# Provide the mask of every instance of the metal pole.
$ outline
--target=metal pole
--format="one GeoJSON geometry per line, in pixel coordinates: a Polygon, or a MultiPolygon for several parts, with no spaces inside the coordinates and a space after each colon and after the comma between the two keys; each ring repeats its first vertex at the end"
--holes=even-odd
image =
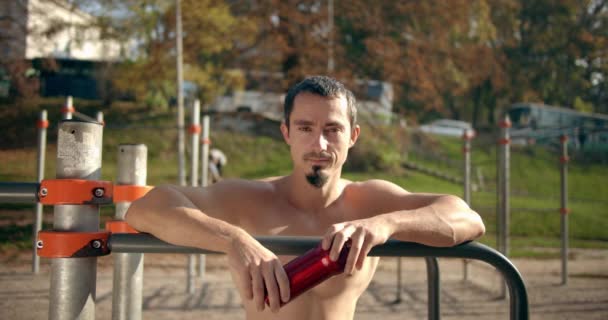
{"type": "Polygon", "coordinates": [[[192,119],[191,142],[192,146],[191,163],[191,186],[196,187],[198,184],[198,165],[199,155],[200,133],[200,102],[197,98],[193,104],[192,115],[192,119]]]}
{"type": "MultiPolygon", "coordinates": [[[[40,183],[44,177],[46,147],[48,122],[46,110],[42,110],[37,124],[38,130],[37,164],[37,182],[40,183]]],[[[32,272],[35,274],[39,274],[39,258],[37,254],[37,247],[36,245],[38,232],[42,229],[43,211],[43,206],[41,203],[37,202],[35,206],[35,213],[33,229],[33,235],[32,239],[33,243],[32,268],[32,272]]]]}
{"type": "Polygon", "coordinates": [[[334,5],[333,0],[328,0],[328,57],[328,64],[327,69],[329,74],[333,73],[335,67],[334,64],[334,59],[333,55],[334,45],[333,33],[334,25],[334,5]]]}
{"type": "Polygon", "coordinates": [[[203,116],[202,136],[201,141],[202,145],[201,160],[201,168],[202,166],[201,175],[201,186],[206,187],[208,184],[208,176],[209,156],[210,142],[209,137],[210,127],[209,129],[210,120],[208,115],[203,116]]]}
{"type": "Polygon", "coordinates": [[[73,106],[73,100],[72,96],[68,96],[66,99],[66,103],[65,104],[61,110],[62,114],[62,119],[64,120],[68,120],[72,119],[73,113],[75,110],[73,106]]]}
{"type": "MultiPolygon", "coordinates": [[[[142,307],[143,277],[144,255],[141,253],[113,253],[114,264],[113,281],[112,316],[112,320],[128,320],[132,319],[137,320],[142,318],[142,307]]],[[[143,144],[127,144],[118,146],[118,163],[116,185],[132,185],[145,186],[147,175],[147,147],[143,144]]],[[[124,221],[124,217],[131,203],[129,202],[116,203],[116,208],[115,219],[124,221]]]]}
{"type": "MultiPolygon", "coordinates": [[[[207,114],[203,117],[203,121],[202,148],[201,156],[202,162],[202,178],[201,185],[205,188],[208,184],[208,173],[210,141],[210,118],[207,114]]],[[[199,268],[198,273],[200,278],[203,279],[205,274],[206,262],[206,258],[204,254],[198,255],[199,261],[199,268]]]]}
{"type": "Polygon", "coordinates": [[[502,229],[501,206],[501,202],[502,176],[502,172],[501,168],[503,167],[502,162],[501,150],[500,145],[500,137],[501,133],[500,128],[497,139],[496,158],[496,163],[495,167],[496,171],[496,249],[500,251],[502,247],[501,243],[502,239],[502,229]]]}
{"type": "Polygon", "coordinates": [[[560,158],[561,166],[561,206],[560,210],[561,216],[561,250],[562,280],[561,285],[567,285],[568,281],[568,216],[569,212],[568,205],[568,165],[569,160],[568,151],[568,138],[566,135],[562,135],[560,139],[562,148],[562,154],[560,158]]]}
{"type": "MultiPolygon", "coordinates": [[[[473,259],[483,261],[493,266],[504,276],[509,288],[511,319],[529,319],[528,299],[525,284],[517,268],[503,255],[490,247],[474,242],[469,242],[453,247],[432,247],[414,243],[402,242],[394,240],[389,240],[385,243],[375,247],[370,251],[369,256],[397,256],[420,257],[444,257],[473,259]]],[[[109,240],[109,246],[114,253],[119,252],[175,253],[220,253],[200,248],[171,245],[149,234],[113,234],[109,240]]],[[[316,237],[278,237],[256,237],[256,240],[271,251],[278,255],[298,255],[302,254],[318,245],[320,238],[316,237]]]]}
{"type": "Polygon", "coordinates": [[[101,126],[105,126],[104,115],[102,111],[98,111],[96,114],[96,121],[100,123],[101,124],[103,125],[101,126]]]}
{"type": "Polygon", "coordinates": [[[39,186],[39,183],[15,182],[0,182],[0,203],[35,203],[38,201],[37,194],[39,186]]]}
{"type": "MultiPolygon", "coordinates": [[[[191,134],[192,149],[191,158],[191,186],[196,187],[198,183],[198,155],[200,140],[200,119],[200,102],[198,99],[194,102],[192,111],[191,134]]],[[[195,289],[195,271],[196,255],[188,255],[188,262],[187,285],[187,291],[189,294],[193,294],[195,289]]]]}
{"type": "MultiPolygon", "coordinates": [[[[462,136],[463,140],[463,175],[464,201],[471,207],[471,186],[470,182],[471,172],[471,141],[474,136],[474,133],[468,129],[465,129],[462,136]]],[[[468,281],[468,265],[469,261],[465,259],[463,262],[463,281],[468,281]]]]}
{"type": "Polygon", "coordinates": [[[440,318],[440,289],[439,268],[438,263],[436,257],[425,257],[426,264],[427,270],[427,279],[428,301],[427,305],[428,311],[428,319],[439,320],[440,318]]]}
{"type": "Polygon", "coordinates": [[[397,289],[395,303],[400,303],[402,300],[402,262],[401,257],[397,257],[397,289]]]}
{"type": "MultiPolygon", "coordinates": [[[[62,258],[52,259],[49,310],[49,319],[55,320],[64,319],[95,319],[95,298],[97,257],[88,258],[62,258]]],[[[67,120],[60,123],[58,133],[56,175],[57,179],[77,179],[98,180],[101,176],[102,126],[96,123],[67,120]]],[[[55,205],[53,229],[57,231],[97,232],[99,228],[99,205],[55,205]]]]}
{"type": "Polygon", "coordinates": [[[178,177],[180,186],[186,186],[185,159],[185,147],[184,124],[184,107],[183,84],[183,50],[181,4],[181,0],[176,0],[176,37],[177,57],[176,55],[177,63],[177,102],[178,114],[177,118],[178,136],[178,177]]]}
{"type": "MultiPolygon", "coordinates": [[[[505,118],[499,124],[501,133],[499,141],[500,155],[499,180],[500,184],[499,201],[499,217],[498,221],[500,230],[500,240],[498,248],[501,253],[508,257],[509,255],[509,210],[509,193],[510,185],[509,180],[510,164],[510,140],[509,129],[511,126],[511,122],[509,116],[505,114],[505,118]]],[[[501,281],[500,297],[503,298],[506,296],[506,289],[505,282],[501,281]]]]}

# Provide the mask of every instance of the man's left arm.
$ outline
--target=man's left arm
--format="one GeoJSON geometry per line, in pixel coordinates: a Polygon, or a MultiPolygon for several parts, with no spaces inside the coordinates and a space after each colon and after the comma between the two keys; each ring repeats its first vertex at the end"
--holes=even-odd
{"type": "Polygon", "coordinates": [[[348,273],[352,273],[355,267],[361,269],[365,257],[374,246],[385,243],[389,238],[439,247],[447,247],[456,245],[482,236],[485,231],[485,227],[479,215],[474,211],[460,198],[452,195],[410,193],[395,184],[380,180],[371,180],[363,183],[359,183],[348,197],[352,197],[354,203],[363,214],[354,220],[332,225],[323,238],[322,245],[325,250],[331,248],[330,258],[336,261],[343,246],[350,238],[351,246],[345,270],[348,273]]]}

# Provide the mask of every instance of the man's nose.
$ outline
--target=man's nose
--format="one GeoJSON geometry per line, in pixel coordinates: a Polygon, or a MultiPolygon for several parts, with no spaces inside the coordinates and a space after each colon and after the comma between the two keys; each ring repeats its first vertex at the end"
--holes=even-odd
{"type": "Polygon", "coordinates": [[[327,145],[328,143],[327,139],[323,133],[321,133],[317,135],[313,142],[313,147],[315,151],[323,151],[327,149],[327,145]]]}

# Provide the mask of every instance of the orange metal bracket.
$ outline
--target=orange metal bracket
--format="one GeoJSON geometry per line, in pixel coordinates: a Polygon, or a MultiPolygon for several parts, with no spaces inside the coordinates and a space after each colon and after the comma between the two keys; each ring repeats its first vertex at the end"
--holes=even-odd
{"type": "Polygon", "coordinates": [[[46,205],[85,204],[112,204],[112,199],[113,189],[112,182],[108,181],[85,180],[79,179],[49,179],[47,180],[42,180],[38,194],[39,202],[46,205]]]}
{"type": "Polygon", "coordinates": [[[113,185],[113,203],[124,202],[132,202],[142,197],[149,191],[154,187],[151,186],[124,185],[113,185]]]}
{"type": "Polygon", "coordinates": [[[507,138],[502,138],[498,140],[498,143],[501,145],[506,145],[510,144],[511,140],[507,138]]]}
{"type": "Polygon", "coordinates": [[[45,129],[48,128],[49,124],[49,121],[47,120],[38,120],[37,123],[37,128],[41,129],[45,129]]]}
{"type": "Polygon", "coordinates": [[[37,252],[38,256],[48,258],[65,258],[88,257],[93,257],[107,255],[111,252],[108,246],[108,239],[111,232],[72,232],[50,231],[41,231],[38,233],[37,248],[37,252]]]}
{"type": "Polygon", "coordinates": [[[138,231],[131,227],[126,221],[120,220],[109,220],[108,222],[107,220],[105,227],[106,231],[113,233],[138,233],[138,231]]]}
{"type": "Polygon", "coordinates": [[[71,113],[75,112],[75,108],[72,106],[66,106],[68,105],[61,107],[61,112],[64,113],[71,113]]]}
{"type": "Polygon", "coordinates": [[[196,125],[192,124],[194,125],[190,125],[189,130],[188,130],[190,134],[198,134],[200,133],[202,129],[200,125],[196,125]]]}
{"type": "Polygon", "coordinates": [[[510,118],[509,120],[508,118],[504,120],[499,122],[499,127],[502,128],[511,128],[512,124],[510,120],[510,118]]]}

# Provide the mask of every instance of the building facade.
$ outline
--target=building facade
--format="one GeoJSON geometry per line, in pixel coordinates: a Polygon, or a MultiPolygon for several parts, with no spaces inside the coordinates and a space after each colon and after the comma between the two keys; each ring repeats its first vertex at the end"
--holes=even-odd
{"type": "Polygon", "coordinates": [[[121,46],[116,40],[104,39],[102,30],[96,26],[95,17],[78,9],[61,0],[13,0],[9,1],[0,1],[0,56],[5,60],[10,60],[44,58],[57,58],[96,61],[112,61],[120,58],[121,46]]]}

